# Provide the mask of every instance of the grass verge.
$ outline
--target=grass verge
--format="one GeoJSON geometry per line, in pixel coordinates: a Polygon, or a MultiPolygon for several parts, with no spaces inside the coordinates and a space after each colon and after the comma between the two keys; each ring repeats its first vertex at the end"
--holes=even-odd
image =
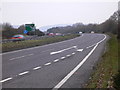
{"type": "Polygon", "coordinates": [[[45,38],[38,40],[30,40],[15,42],[3,43],[2,46],[2,52],[14,51],[15,50],[23,49],[32,47],[44,45],[57,42],[66,40],[74,38],[80,36],[76,34],[74,34],[72,35],[59,36],[53,37],[45,38]]]}
{"type": "Polygon", "coordinates": [[[91,80],[87,83],[89,84],[86,84],[85,88],[113,88],[113,86],[114,82],[113,77],[115,77],[115,76],[118,72],[118,42],[116,36],[112,34],[110,34],[110,38],[111,37],[107,44],[107,49],[106,53],[102,56],[102,59],[98,64],[96,68],[96,69],[92,75],[91,80]]]}

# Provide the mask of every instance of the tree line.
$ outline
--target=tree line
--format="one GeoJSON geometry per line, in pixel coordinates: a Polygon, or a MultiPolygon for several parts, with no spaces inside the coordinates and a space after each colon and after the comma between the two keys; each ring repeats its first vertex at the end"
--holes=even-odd
{"type": "MultiPolygon", "coordinates": [[[[118,38],[120,38],[120,33],[118,32],[120,28],[120,20],[118,19],[120,15],[120,11],[118,11],[114,13],[109,19],[102,23],[98,24],[89,24],[85,25],[81,23],[77,23],[72,25],[73,26],[59,27],[54,27],[47,30],[47,32],[51,33],[55,33],[70,34],[68,33],[74,34],[80,32],[80,31],[84,33],[84,32],[87,33],[91,33],[89,32],[93,31],[97,33],[107,33],[109,32],[114,34],[118,34],[118,38]]],[[[25,34],[23,33],[25,29],[25,25],[22,25],[18,28],[17,29],[13,28],[14,27],[10,24],[8,23],[4,23],[1,25],[0,26],[2,26],[2,38],[10,38],[14,35],[19,34],[25,34]]],[[[40,36],[44,35],[44,33],[38,29],[34,30],[36,31],[32,31],[27,34],[30,35],[36,35],[40,36]]]]}
{"type": "MultiPolygon", "coordinates": [[[[26,35],[26,34],[24,34],[25,26],[26,25],[22,25],[16,29],[17,28],[13,28],[13,26],[9,23],[3,23],[2,25],[1,23],[2,31],[1,29],[2,33],[2,39],[8,39],[12,37],[12,36],[17,34],[21,34],[26,35]]],[[[35,35],[42,36],[45,34],[43,32],[38,29],[34,30],[36,31],[31,31],[27,33],[27,35],[35,35]]]]}
{"type": "MultiPolygon", "coordinates": [[[[120,13],[119,11],[118,11],[114,13],[109,19],[102,23],[98,24],[89,24],[85,25],[81,23],[77,23],[72,25],[73,26],[59,27],[54,27],[47,30],[48,32],[55,33],[61,33],[65,34],[70,33],[76,33],[80,32],[80,31],[84,33],[84,32],[87,33],[91,33],[89,32],[93,31],[97,33],[108,33],[119,34],[118,31],[119,28],[120,30],[120,24],[119,26],[120,22],[120,19],[119,21],[118,17],[120,13]]],[[[119,38],[119,35],[118,36],[119,38]]]]}

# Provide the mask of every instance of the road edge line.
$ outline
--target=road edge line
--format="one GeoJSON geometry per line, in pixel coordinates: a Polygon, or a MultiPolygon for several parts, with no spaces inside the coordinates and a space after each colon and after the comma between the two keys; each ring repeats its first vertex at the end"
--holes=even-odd
{"type": "Polygon", "coordinates": [[[106,35],[103,36],[105,36],[104,39],[103,39],[97,43],[96,44],[93,49],[88,53],[90,54],[87,54],[87,56],[74,68],[71,72],[67,74],[68,75],[64,77],[52,90],[56,90],[60,88],[73,74],[80,68],[89,57],[94,51],[100,43],[106,39],[106,35]]]}
{"type": "Polygon", "coordinates": [[[66,74],[68,75],[64,77],[52,90],[56,90],[62,86],[74,73],[79,69],[88,58],[93,52],[96,48],[98,46],[98,42],[95,46],[90,52],[78,65],[68,74],[66,74]]]}

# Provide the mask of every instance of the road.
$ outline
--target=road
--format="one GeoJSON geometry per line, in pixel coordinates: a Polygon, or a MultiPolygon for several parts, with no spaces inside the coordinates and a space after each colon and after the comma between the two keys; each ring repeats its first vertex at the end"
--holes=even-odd
{"type": "Polygon", "coordinates": [[[107,36],[103,34],[84,34],[81,36],[73,39],[60,42],[31,48],[14,51],[1,54],[2,56],[2,79],[0,82],[1,83],[3,88],[53,88],[53,90],[57,88],[82,88],[86,82],[87,82],[90,77],[92,70],[93,72],[94,67],[103,53],[105,48],[105,44],[107,39],[107,36]]]}

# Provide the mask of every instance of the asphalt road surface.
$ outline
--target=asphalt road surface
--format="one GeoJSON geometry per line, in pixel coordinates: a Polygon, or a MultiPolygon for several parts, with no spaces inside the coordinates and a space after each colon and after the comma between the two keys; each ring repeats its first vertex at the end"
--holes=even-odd
{"type": "Polygon", "coordinates": [[[93,71],[94,67],[99,59],[103,53],[105,48],[105,44],[107,39],[107,36],[103,34],[84,34],[81,36],[73,39],[60,42],[31,48],[14,51],[1,54],[2,56],[2,80],[0,80],[0,84],[1,83],[3,88],[52,88],[53,90],[57,88],[82,88],[84,85],[89,79],[92,71],[93,71]]]}

